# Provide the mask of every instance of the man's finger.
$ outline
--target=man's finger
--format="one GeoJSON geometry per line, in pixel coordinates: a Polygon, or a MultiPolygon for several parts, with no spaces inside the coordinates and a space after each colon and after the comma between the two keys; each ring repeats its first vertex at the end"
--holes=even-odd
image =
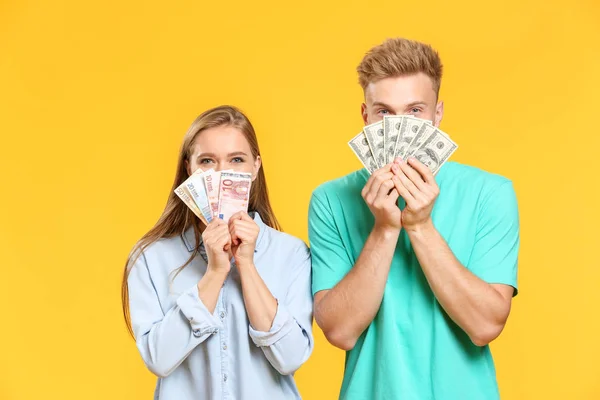
{"type": "Polygon", "coordinates": [[[421,200],[425,196],[424,195],[406,175],[403,170],[399,170],[397,174],[395,175],[400,181],[405,188],[409,191],[413,198],[417,200],[421,200]]]}
{"type": "Polygon", "coordinates": [[[387,198],[386,201],[395,205],[400,195],[394,184],[393,188],[387,198]]]}
{"type": "MultiPolygon", "coordinates": [[[[412,167],[408,164],[404,162],[400,162],[398,166],[402,171],[420,191],[425,191],[427,186],[427,185],[421,176],[419,172],[418,172],[412,167]]],[[[397,169],[393,172],[397,173],[397,169]]]]}
{"type": "Polygon", "coordinates": [[[371,186],[372,186],[374,182],[379,180],[380,175],[388,173],[390,173],[392,164],[391,163],[375,171],[369,178],[363,190],[363,197],[371,190],[371,186]]]}
{"type": "Polygon", "coordinates": [[[376,196],[379,191],[380,188],[383,183],[390,180],[394,174],[390,171],[380,175],[375,178],[374,179],[372,184],[366,194],[370,193],[376,196]]]}
{"type": "Polygon", "coordinates": [[[396,189],[400,196],[405,200],[407,205],[414,205],[415,203],[415,199],[410,192],[404,185],[400,179],[399,176],[395,175],[392,179],[394,183],[396,189]]]}
{"type": "Polygon", "coordinates": [[[380,187],[376,195],[375,201],[378,199],[383,200],[387,198],[390,193],[390,191],[394,188],[394,184],[392,180],[388,179],[380,185],[380,187]]]}
{"type": "Polygon", "coordinates": [[[425,183],[429,184],[435,182],[435,179],[430,169],[425,165],[419,161],[414,157],[409,157],[408,164],[412,167],[419,173],[425,183]]]}

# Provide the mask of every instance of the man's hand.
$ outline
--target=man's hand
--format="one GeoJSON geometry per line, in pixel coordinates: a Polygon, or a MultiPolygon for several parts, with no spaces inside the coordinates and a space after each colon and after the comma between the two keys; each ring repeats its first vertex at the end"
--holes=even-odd
{"type": "Polygon", "coordinates": [[[392,171],[393,162],[375,171],[369,179],[361,192],[362,196],[375,218],[375,224],[374,229],[388,230],[393,231],[399,231],[402,226],[402,219],[401,212],[397,204],[399,193],[395,188],[392,178],[394,174],[392,171]]]}
{"type": "Polygon", "coordinates": [[[422,227],[431,223],[431,213],[436,199],[439,194],[439,188],[431,171],[423,164],[416,159],[412,157],[406,162],[401,159],[395,160],[391,168],[393,175],[392,179],[395,189],[406,202],[406,206],[401,215],[402,225],[406,230],[415,231],[422,227]]]}

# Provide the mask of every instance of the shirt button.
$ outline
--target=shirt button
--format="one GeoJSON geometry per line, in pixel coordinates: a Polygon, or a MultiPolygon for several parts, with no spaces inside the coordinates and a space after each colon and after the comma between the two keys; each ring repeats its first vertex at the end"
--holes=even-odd
{"type": "Polygon", "coordinates": [[[227,345],[223,345],[223,350],[227,350],[227,345]]]}
{"type": "Polygon", "coordinates": [[[193,335],[196,337],[200,337],[201,335],[201,333],[199,329],[195,329],[197,330],[193,330],[193,335]]]}
{"type": "Polygon", "coordinates": [[[224,319],[225,315],[225,313],[223,312],[220,313],[220,318],[223,319],[224,319]]]}
{"type": "Polygon", "coordinates": [[[227,375],[225,374],[223,378],[224,382],[228,381],[227,380],[227,375]]]}

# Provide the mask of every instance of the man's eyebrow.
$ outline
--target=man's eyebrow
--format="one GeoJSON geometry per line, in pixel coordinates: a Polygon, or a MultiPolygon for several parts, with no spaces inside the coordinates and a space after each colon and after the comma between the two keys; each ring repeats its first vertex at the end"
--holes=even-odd
{"type": "MultiPolygon", "coordinates": [[[[427,103],[423,101],[418,100],[410,103],[404,106],[404,109],[410,108],[416,106],[425,106],[428,104],[427,103]]],[[[394,110],[393,109],[390,105],[380,101],[373,102],[373,106],[380,106],[390,110],[394,110]]]]}
{"type": "Polygon", "coordinates": [[[388,109],[392,109],[393,108],[389,105],[383,102],[380,102],[378,101],[373,103],[373,106],[381,106],[388,109]]]}
{"type": "Polygon", "coordinates": [[[422,105],[426,106],[427,104],[426,102],[422,101],[415,101],[406,105],[406,109],[407,108],[413,107],[418,105],[422,105]]]}

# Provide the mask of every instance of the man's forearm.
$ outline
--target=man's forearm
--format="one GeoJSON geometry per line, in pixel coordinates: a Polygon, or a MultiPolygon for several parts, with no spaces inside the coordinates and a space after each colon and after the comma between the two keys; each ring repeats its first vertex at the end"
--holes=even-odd
{"type": "Polygon", "coordinates": [[[346,350],[352,349],[357,339],[373,320],[380,307],[391,263],[399,236],[399,231],[394,229],[384,229],[374,228],[367,240],[356,263],[347,275],[333,288],[326,293],[323,298],[318,301],[315,308],[315,319],[331,343],[346,350]]]}
{"type": "Polygon", "coordinates": [[[507,319],[510,309],[510,299],[506,299],[503,295],[491,285],[476,276],[458,261],[443,238],[435,228],[431,222],[418,229],[407,230],[413,249],[430,286],[439,303],[454,322],[466,332],[474,343],[478,345],[485,345],[497,337],[502,330],[507,319]]]}

